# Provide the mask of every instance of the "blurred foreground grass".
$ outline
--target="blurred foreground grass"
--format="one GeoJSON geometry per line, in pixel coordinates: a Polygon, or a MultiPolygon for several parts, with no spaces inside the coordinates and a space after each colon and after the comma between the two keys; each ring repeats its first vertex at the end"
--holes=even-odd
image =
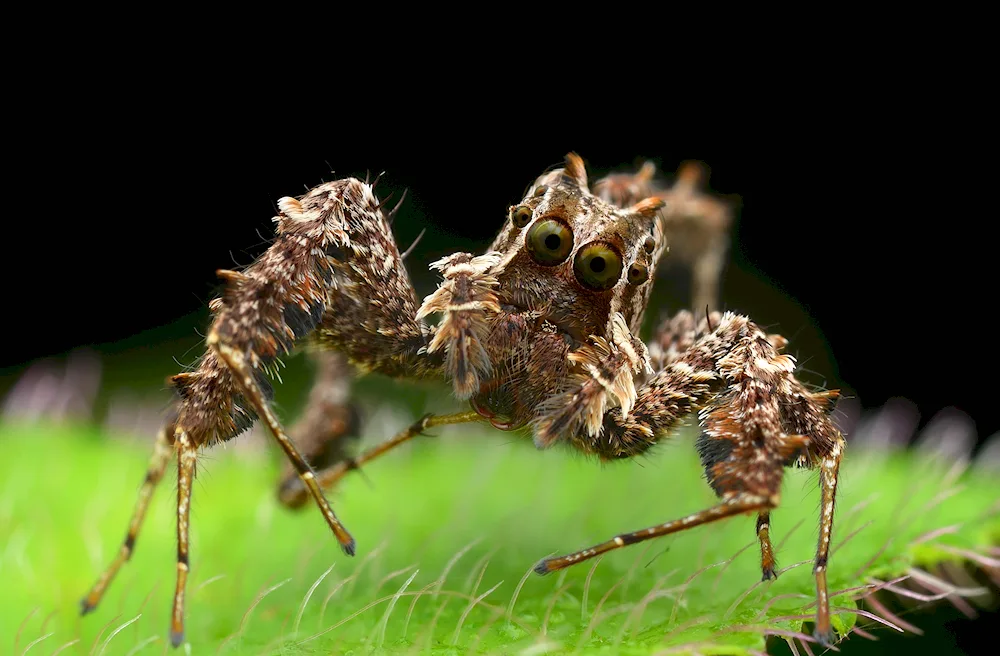
{"type": "MultiPolygon", "coordinates": [[[[604,467],[559,449],[537,453],[529,442],[499,432],[456,426],[379,460],[330,495],[337,513],[358,540],[358,556],[344,557],[313,505],[296,514],[285,510],[273,498],[277,467],[269,453],[216,448],[200,459],[192,512],[192,572],[187,603],[187,637],[192,653],[343,653],[396,652],[600,653],[647,654],[670,647],[707,653],[751,653],[765,650],[764,630],[795,633],[814,611],[811,566],[819,512],[815,473],[788,470],[782,506],[771,518],[780,567],[792,567],[775,582],[761,585],[753,517],[742,517],[631,547],[542,579],[528,571],[545,554],[573,551],[620,533],[672,519],[711,505],[715,500],[702,478],[690,434],[681,435],[646,458],[604,467]]],[[[50,653],[76,640],[63,653],[143,654],[164,652],[174,580],[175,536],[173,466],[158,491],[132,561],[124,567],[101,606],[85,619],[78,616],[78,603],[121,544],[150,445],[111,439],[89,428],[0,425],[0,653],[20,654],[34,641],[30,654],[50,653]]],[[[847,590],[904,574],[915,564],[925,566],[1000,543],[997,482],[985,474],[967,473],[955,481],[953,464],[904,453],[892,454],[849,449],[842,478],[830,571],[831,591],[847,590]],[[943,527],[954,527],[917,544],[918,538],[943,527]]],[[[890,630],[854,613],[856,589],[832,599],[841,624],[864,624],[869,631],[890,630]]]]}

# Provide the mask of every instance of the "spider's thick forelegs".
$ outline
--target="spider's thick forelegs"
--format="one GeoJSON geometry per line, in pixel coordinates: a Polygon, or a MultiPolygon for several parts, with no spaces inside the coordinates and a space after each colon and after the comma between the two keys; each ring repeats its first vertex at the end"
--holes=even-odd
{"type": "Polygon", "coordinates": [[[299,198],[280,198],[275,241],[244,271],[219,271],[225,285],[223,294],[209,304],[214,317],[206,342],[208,350],[194,368],[170,379],[179,397],[160,437],[122,550],[81,606],[85,613],[97,604],[118,568],[129,557],[154,485],[162,476],[172,445],[178,454],[178,540],[177,585],[174,595],[171,640],[176,646],[183,638],[183,610],[189,560],[188,539],[190,496],[198,449],[236,437],[262,416],[305,487],[310,492],[345,552],[353,553],[355,543],[334,514],[316,483],[313,471],[284,431],[270,407],[269,375],[274,373],[279,358],[307,339],[340,351],[357,366],[393,375],[421,376],[439,370],[440,362],[424,355],[430,331],[416,319],[417,300],[404,269],[386,217],[370,185],[350,178],[322,184],[299,198]]]}
{"type": "Polygon", "coordinates": [[[302,217],[325,216],[334,218],[342,228],[342,236],[324,249],[332,268],[325,311],[321,316],[313,339],[320,348],[339,351],[356,367],[363,372],[375,371],[393,377],[419,378],[439,374],[442,359],[426,354],[432,331],[417,317],[418,301],[392,233],[389,219],[370,186],[355,179],[347,179],[325,184],[307,194],[298,204],[288,203],[288,207],[302,217]]]}

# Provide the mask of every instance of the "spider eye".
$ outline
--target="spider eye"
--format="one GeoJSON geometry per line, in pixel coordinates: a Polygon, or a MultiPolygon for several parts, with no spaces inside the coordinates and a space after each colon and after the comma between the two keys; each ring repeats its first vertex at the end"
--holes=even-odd
{"type": "Polygon", "coordinates": [[[630,267],[628,273],[628,283],[636,286],[641,284],[648,280],[649,275],[647,266],[637,262],[630,267]]]}
{"type": "Polygon", "coordinates": [[[571,230],[561,221],[553,219],[540,220],[532,227],[526,236],[526,246],[533,260],[539,264],[546,266],[554,266],[566,260],[573,247],[573,238],[571,230]]]}
{"type": "Polygon", "coordinates": [[[532,215],[532,211],[527,205],[519,205],[511,209],[511,219],[514,225],[518,228],[523,228],[531,221],[532,215]]]}
{"type": "Polygon", "coordinates": [[[545,185],[540,185],[536,187],[533,193],[533,196],[538,197],[542,196],[548,191],[548,187],[545,185]]]}
{"type": "Polygon", "coordinates": [[[652,253],[655,248],[655,241],[653,237],[647,236],[643,243],[643,247],[646,253],[652,253]]]}
{"type": "Polygon", "coordinates": [[[580,249],[575,258],[574,268],[577,279],[585,286],[591,289],[601,291],[609,289],[615,285],[621,276],[622,268],[621,256],[608,244],[600,242],[595,242],[580,249]]]}

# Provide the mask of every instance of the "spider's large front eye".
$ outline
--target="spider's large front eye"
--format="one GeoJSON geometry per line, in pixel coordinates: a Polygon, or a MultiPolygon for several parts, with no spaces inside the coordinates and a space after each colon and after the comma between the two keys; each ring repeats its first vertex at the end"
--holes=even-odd
{"type": "Polygon", "coordinates": [[[622,269],[621,255],[608,244],[600,242],[594,242],[580,249],[575,258],[574,268],[577,279],[586,287],[600,291],[609,289],[617,283],[621,275],[622,269]]]}
{"type": "Polygon", "coordinates": [[[566,260],[573,247],[573,237],[570,228],[560,221],[553,219],[537,221],[526,236],[526,246],[532,258],[539,264],[546,266],[554,266],[566,260]]]}

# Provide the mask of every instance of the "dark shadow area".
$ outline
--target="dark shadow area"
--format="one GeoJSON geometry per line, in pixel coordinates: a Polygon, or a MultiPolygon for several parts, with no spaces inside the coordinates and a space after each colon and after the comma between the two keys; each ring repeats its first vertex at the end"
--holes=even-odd
{"type": "MultiPolygon", "coordinates": [[[[967,617],[952,606],[946,604],[910,612],[905,615],[905,619],[924,631],[922,636],[911,633],[901,634],[886,627],[866,627],[878,640],[872,641],[855,635],[837,646],[843,656],[883,656],[887,654],[905,654],[909,656],[931,655],[940,656],[959,656],[996,653],[996,623],[1000,621],[1000,611],[986,612],[973,619],[967,617]]],[[[769,638],[767,652],[773,656],[792,656],[793,652],[783,639],[769,638]]],[[[833,653],[810,645],[814,654],[833,653]]],[[[798,654],[804,656],[807,652],[797,643],[798,654]]]]}

